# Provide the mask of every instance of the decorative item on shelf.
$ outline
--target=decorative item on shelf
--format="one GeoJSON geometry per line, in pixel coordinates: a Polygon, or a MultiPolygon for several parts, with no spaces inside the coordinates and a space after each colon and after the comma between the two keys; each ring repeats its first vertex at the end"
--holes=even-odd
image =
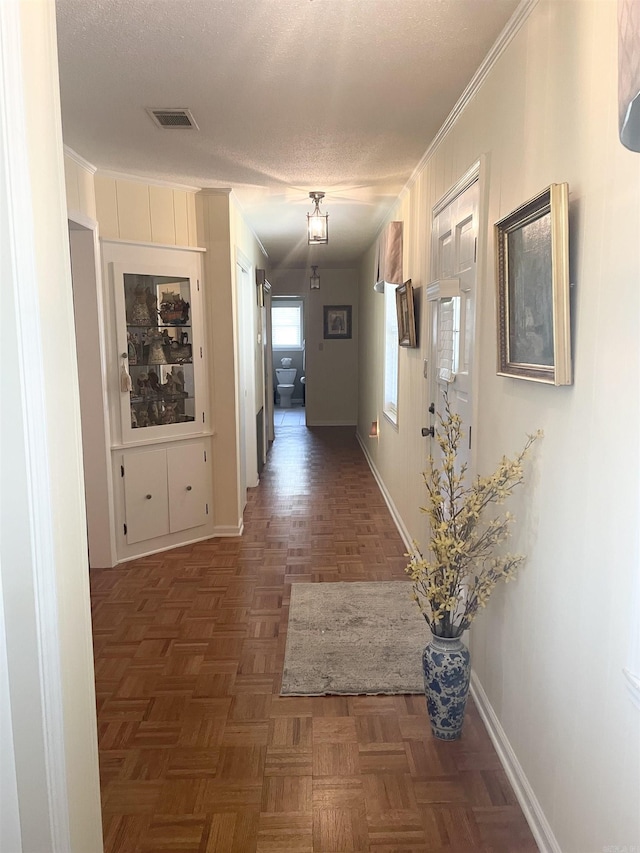
{"type": "Polygon", "coordinates": [[[149,395],[150,390],[149,387],[149,378],[147,373],[142,372],[138,374],[136,381],[137,389],[138,396],[142,399],[146,399],[149,395]]]}
{"type": "Polygon", "coordinates": [[[158,365],[167,364],[167,361],[164,350],[163,345],[164,340],[163,335],[150,329],[148,333],[149,347],[149,353],[147,359],[147,363],[151,365],[158,365]]]}
{"type": "Polygon", "coordinates": [[[169,403],[165,402],[163,410],[161,417],[161,424],[166,425],[176,423],[177,419],[176,410],[177,402],[169,403]]]}
{"type": "Polygon", "coordinates": [[[170,400],[174,398],[176,394],[177,390],[175,378],[172,372],[166,375],[166,380],[163,386],[163,396],[165,400],[170,400]]]}
{"type": "Polygon", "coordinates": [[[317,272],[318,266],[313,264],[311,267],[312,273],[310,279],[310,290],[320,290],[320,277],[317,272]]]}
{"type": "Polygon", "coordinates": [[[120,390],[124,393],[132,391],[132,382],[131,377],[127,370],[125,362],[127,357],[127,353],[122,353],[122,360],[120,374],[120,390]]]}
{"type": "Polygon", "coordinates": [[[148,417],[149,421],[149,425],[155,425],[159,424],[159,410],[158,405],[156,401],[149,402],[147,409],[148,417]]]}
{"type": "Polygon", "coordinates": [[[127,332],[127,355],[130,366],[134,366],[138,364],[138,354],[137,341],[135,335],[131,332],[127,332]]]}
{"type": "Polygon", "coordinates": [[[311,214],[307,214],[308,226],[308,245],[324,244],[328,244],[328,214],[322,214],[319,207],[321,200],[326,196],[324,192],[313,191],[309,193],[309,197],[314,201],[315,207],[311,214]]]}
{"type": "Polygon", "coordinates": [[[479,608],[484,607],[494,587],[500,580],[509,581],[523,561],[525,556],[496,552],[496,548],[510,536],[509,526],[514,520],[509,512],[486,521],[483,516],[491,505],[502,503],[524,479],[523,463],[533,443],[543,434],[539,431],[528,437],[523,449],[512,459],[503,458],[492,476],[479,477],[467,484],[466,463],[460,464],[458,453],[463,433],[460,416],[452,411],[446,391],[444,397],[444,414],[439,415],[435,435],[442,457],[438,460],[430,456],[424,478],[428,499],[422,510],[429,518],[431,532],[427,557],[422,554],[417,544],[406,570],[413,582],[414,597],[431,631],[432,638],[423,651],[423,669],[426,700],[433,733],[438,739],[451,740],[460,737],[469,685],[470,661],[468,650],[460,638],[476,616],[479,608]]]}
{"type": "Polygon", "coordinates": [[[181,344],[174,340],[171,345],[169,356],[171,363],[183,363],[191,361],[192,355],[191,344],[181,344]]]}
{"type": "Polygon", "coordinates": [[[138,286],[135,291],[135,299],[131,311],[130,325],[145,326],[151,326],[156,322],[155,317],[155,310],[151,311],[149,304],[149,298],[155,300],[148,289],[138,286]]]}
{"type": "Polygon", "coordinates": [[[181,295],[172,291],[163,291],[161,295],[161,301],[158,313],[163,323],[179,325],[188,323],[189,319],[189,311],[190,305],[182,299],[181,295]]]}
{"type": "Polygon", "coordinates": [[[148,413],[147,409],[143,408],[137,412],[137,424],[138,428],[145,428],[149,426],[149,420],[148,413]]]}
{"type": "Polygon", "coordinates": [[[162,387],[157,373],[153,370],[148,370],[148,384],[149,390],[151,395],[158,397],[161,393],[161,389],[162,387]]]}

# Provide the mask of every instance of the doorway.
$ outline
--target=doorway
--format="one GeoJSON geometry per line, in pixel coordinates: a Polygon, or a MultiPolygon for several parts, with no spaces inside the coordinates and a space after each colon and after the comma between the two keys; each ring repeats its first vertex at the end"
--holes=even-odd
{"type": "Polygon", "coordinates": [[[306,423],[306,354],[305,331],[305,301],[303,296],[296,294],[273,297],[271,302],[272,370],[274,393],[273,398],[274,408],[273,417],[276,436],[279,428],[288,427],[304,427],[306,423]]]}
{"type": "Polygon", "coordinates": [[[239,359],[238,398],[240,480],[240,511],[243,512],[247,502],[247,489],[258,485],[258,469],[256,391],[255,373],[256,369],[256,300],[250,274],[251,264],[238,249],[236,256],[236,275],[238,318],[238,353],[239,359]]]}

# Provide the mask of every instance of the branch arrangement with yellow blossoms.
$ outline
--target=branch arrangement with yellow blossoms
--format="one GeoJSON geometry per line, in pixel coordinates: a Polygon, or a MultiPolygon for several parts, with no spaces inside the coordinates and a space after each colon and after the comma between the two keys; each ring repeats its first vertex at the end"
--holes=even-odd
{"type": "Polygon", "coordinates": [[[521,452],[512,459],[503,458],[492,476],[477,477],[470,485],[466,484],[466,464],[455,466],[462,435],[461,419],[451,408],[448,397],[444,394],[444,415],[438,415],[439,423],[435,436],[441,451],[439,463],[430,456],[423,476],[427,491],[427,504],[419,509],[429,517],[431,529],[428,559],[414,542],[415,553],[405,570],[413,581],[414,597],[434,635],[444,637],[458,637],[468,628],[480,608],[484,607],[497,581],[511,579],[524,559],[523,555],[502,554],[495,556],[495,548],[509,537],[513,516],[507,512],[486,521],[484,517],[490,504],[502,504],[524,480],[523,463],[533,443],[542,435],[541,431],[529,436],[521,452]]]}

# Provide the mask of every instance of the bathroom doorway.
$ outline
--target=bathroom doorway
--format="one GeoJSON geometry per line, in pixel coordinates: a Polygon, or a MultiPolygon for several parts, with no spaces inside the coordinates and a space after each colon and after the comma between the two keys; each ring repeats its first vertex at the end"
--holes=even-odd
{"type": "Polygon", "coordinates": [[[304,297],[296,295],[272,296],[271,309],[272,367],[273,375],[274,401],[274,429],[277,438],[278,429],[294,427],[302,428],[306,426],[305,402],[306,398],[306,363],[304,317],[304,297]]]}

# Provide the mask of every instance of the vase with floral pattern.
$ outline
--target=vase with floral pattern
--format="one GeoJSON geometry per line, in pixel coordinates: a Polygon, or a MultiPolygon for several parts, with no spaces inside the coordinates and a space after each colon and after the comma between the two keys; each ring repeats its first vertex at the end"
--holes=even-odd
{"type": "Polygon", "coordinates": [[[432,730],[435,737],[444,740],[453,740],[459,738],[461,734],[470,680],[470,656],[469,651],[460,638],[438,637],[432,634],[430,643],[425,647],[422,656],[425,693],[432,730]]]}

